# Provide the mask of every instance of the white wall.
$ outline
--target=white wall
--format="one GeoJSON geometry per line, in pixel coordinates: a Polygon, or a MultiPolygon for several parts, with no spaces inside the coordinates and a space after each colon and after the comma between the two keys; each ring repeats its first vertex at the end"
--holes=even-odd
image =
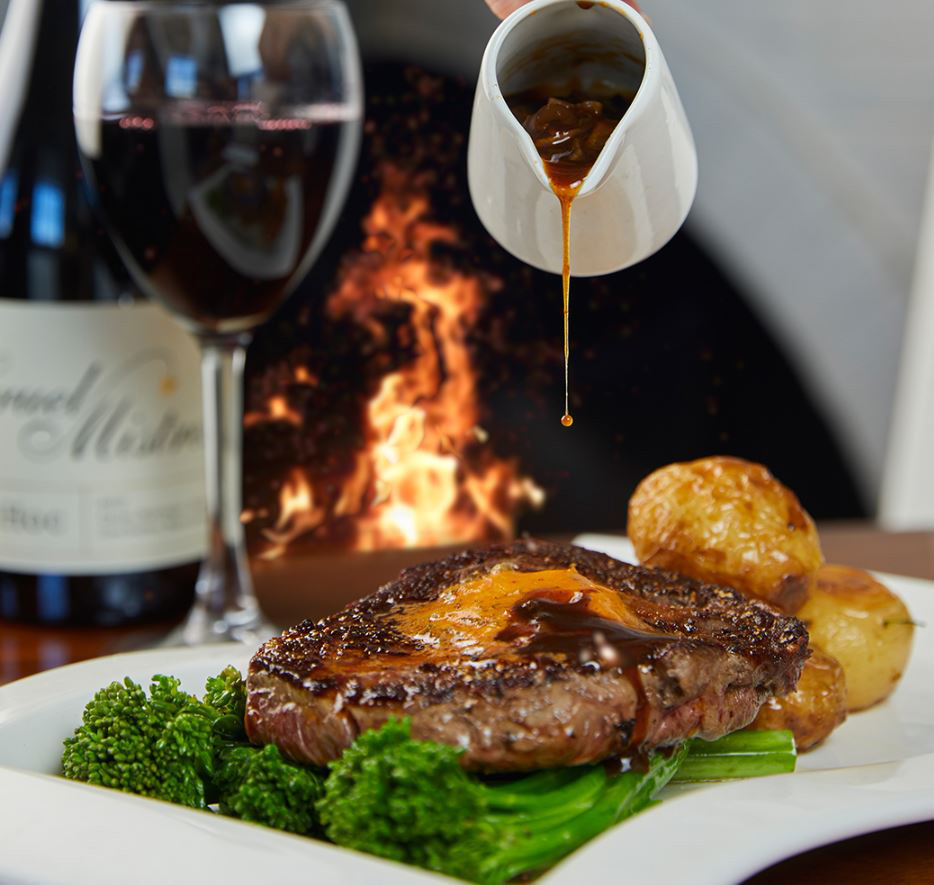
{"type": "Polygon", "coordinates": [[[934,151],[932,151],[925,215],[922,223],[913,293],[909,304],[899,383],[880,499],[879,518],[886,526],[902,529],[934,528],[934,151]]]}
{"type": "Polygon", "coordinates": [[[934,4],[928,0],[891,0],[885,4],[866,0],[644,0],[674,72],[697,139],[702,174],[692,228],[748,288],[762,316],[795,359],[805,379],[835,423],[841,440],[871,501],[877,496],[883,466],[890,416],[934,126],[934,4]]]}

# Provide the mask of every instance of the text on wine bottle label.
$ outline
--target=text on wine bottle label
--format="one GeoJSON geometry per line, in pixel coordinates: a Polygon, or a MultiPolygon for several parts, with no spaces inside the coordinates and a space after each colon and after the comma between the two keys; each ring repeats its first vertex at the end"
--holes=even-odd
{"type": "Polygon", "coordinates": [[[205,535],[199,363],[195,343],[154,304],[48,304],[0,299],[0,570],[82,574],[132,572],[198,560],[205,548],[205,535]]]}

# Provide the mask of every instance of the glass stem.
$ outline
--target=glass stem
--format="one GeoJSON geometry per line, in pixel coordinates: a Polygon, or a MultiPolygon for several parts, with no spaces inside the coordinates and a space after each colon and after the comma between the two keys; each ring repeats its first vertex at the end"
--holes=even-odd
{"type": "Polygon", "coordinates": [[[248,337],[201,340],[204,419],[204,441],[208,527],[208,550],[197,581],[195,606],[184,628],[185,641],[191,643],[234,638],[250,638],[246,635],[259,624],[259,609],[254,595],[246,553],[241,519],[243,372],[248,337]]]}

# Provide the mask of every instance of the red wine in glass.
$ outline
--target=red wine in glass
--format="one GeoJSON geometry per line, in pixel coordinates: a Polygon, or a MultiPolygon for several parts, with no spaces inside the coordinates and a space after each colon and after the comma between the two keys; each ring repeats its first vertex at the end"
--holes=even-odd
{"type": "Polygon", "coordinates": [[[284,299],[297,273],[314,258],[322,221],[335,211],[344,193],[334,184],[350,170],[339,168],[355,155],[347,143],[355,138],[354,121],[341,120],[341,107],[302,117],[248,120],[249,112],[239,111],[235,121],[198,118],[164,122],[143,115],[100,121],[100,156],[89,163],[99,202],[122,255],[147,293],[164,303],[178,319],[195,330],[224,334],[252,328],[267,318],[284,299]]]}

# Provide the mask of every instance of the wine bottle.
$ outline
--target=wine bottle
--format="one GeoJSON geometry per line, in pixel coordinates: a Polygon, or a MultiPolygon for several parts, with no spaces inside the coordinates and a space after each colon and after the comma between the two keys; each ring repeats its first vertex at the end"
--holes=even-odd
{"type": "Polygon", "coordinates": [[[72,77],[83,3],[79,0],[10,0],[0,39],[0,82],[5,92],[0,107],[0,618],[73,625],[130,623],[179,616],[191,606],[198,562],[206,545],[198,355],[193,341],[158,307],[136,297],[109,240],[92,213],[83,181],[72,119],[72,77]]]}

